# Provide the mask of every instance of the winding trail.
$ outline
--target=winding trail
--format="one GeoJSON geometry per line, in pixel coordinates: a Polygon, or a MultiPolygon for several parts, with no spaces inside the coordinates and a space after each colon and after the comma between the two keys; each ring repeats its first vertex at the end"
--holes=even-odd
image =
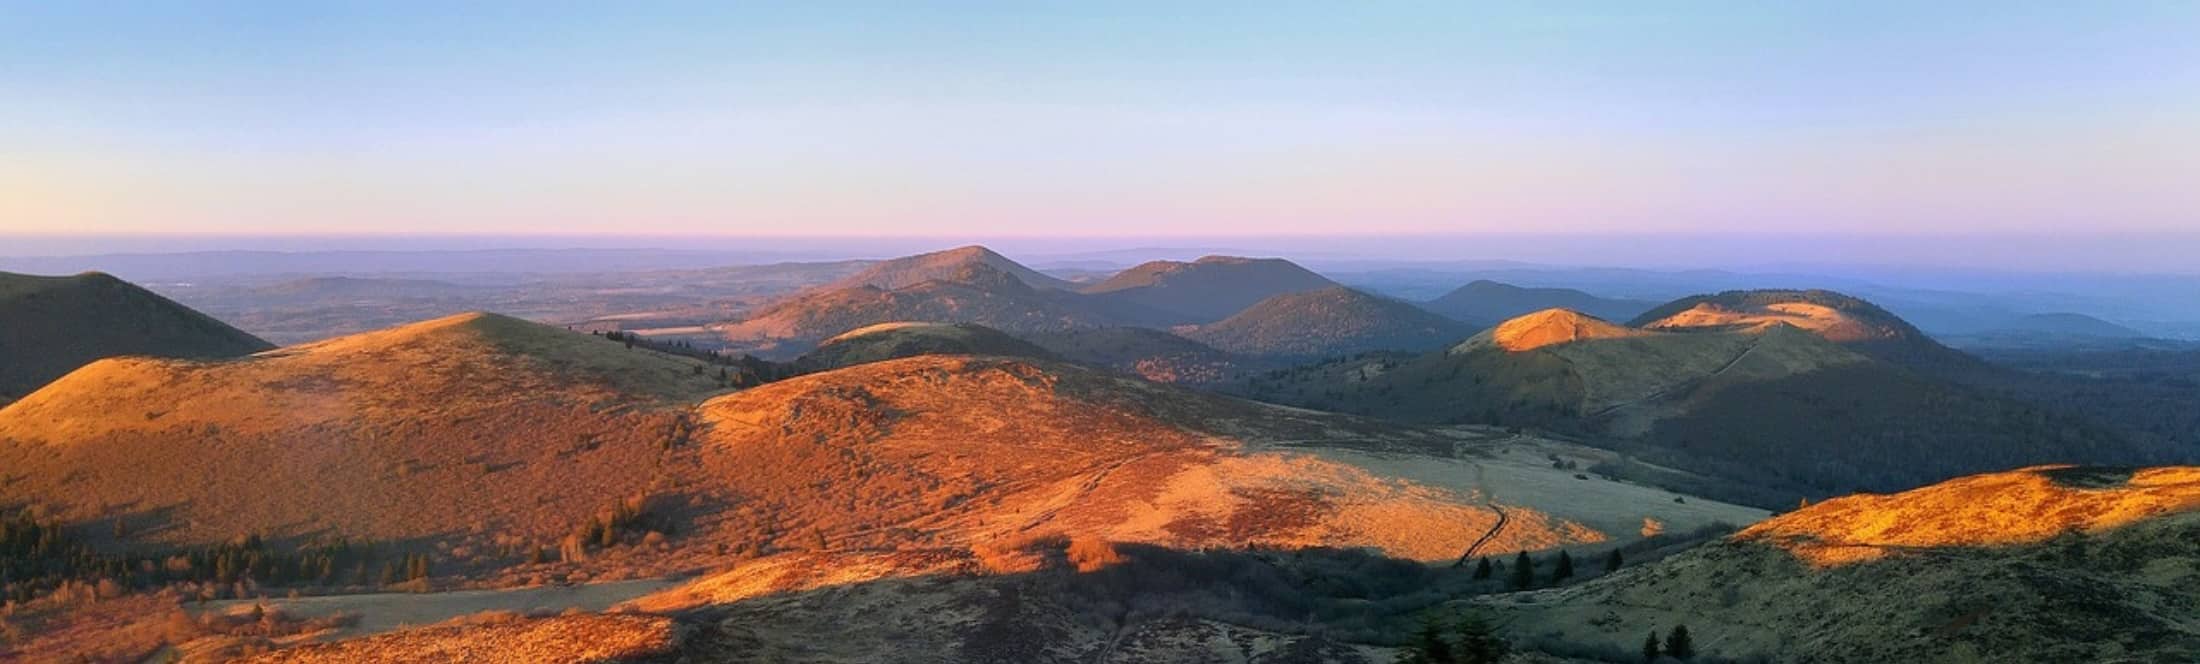
{"type": "Polygon", "coordinates": [[[1599,417],[1610,414],[1624,408],[1658,399],[1675,390],[1690,386],[1698,385],[1721,376],[1733,368],[1757,349],[1763,338],[1759,337],[1750,340],[1741,352],[1726,361],[1717,370],[1698,378],[1657,390],[1650,394],[1634,399],[1610,405],[1588,415],[1588,417],[1599,417]]]}
{"type": "Polygon", "coordinates": [[[1492,527],[1469,546],[1453,566],[1455,569],[1464,567],[1484,545],[1493,539],[1505,528],[1509,521],[1509,514],[1495,502],[1482,465],[1475,462],[1476,481],[1483,505],[1497,514],[1498,520],[1492,527]]]}

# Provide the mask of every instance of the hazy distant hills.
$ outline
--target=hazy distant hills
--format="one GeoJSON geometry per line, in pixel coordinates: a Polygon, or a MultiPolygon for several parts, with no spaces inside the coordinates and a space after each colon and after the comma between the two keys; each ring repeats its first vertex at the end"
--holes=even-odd
{"type": "Polygon", "coordinates": [[[1382,297],[1340,286],[1313,291],[1290,293],[1269,297],[1221,321],[1187,329],[1184,336],[1224,351],[1244,355],[1309,358],[1351,354],[1375,350],[1421,350],[1444,346],[1467,336],[1471,330],[1463,324],[1429,312],[1407,302],[1382,297]]]}
{"type": "Polygon", "coordinates": [[[768,357],[791,357],[827,338],[874,324],[909,321],[948,323],[974,323],[1013,333],[1056,331],[1121,323],[1122,317],[1069,291],[1035,288],[1008,272],[979,259],[962,263],[955,271],[938,278],[894,289],[868,285],[810,290],[779,301],[740,321],[714,326],[713,330],[735,346],[768,357]]]}
{"type": "Polygon", "coordinates": [[[389,299],[450,297],[478,292],[482,288],[431,279],[371,278],[336,276],[325,276],[286,280],[254,288],[251,294],[264,300],[317,302],[332,299],[389,299]]]}
{"type": "Polygon", "coordinates": [[[1152,261],[1124,270],[1105,280],[1079,289],[1085,293],[1166,313],[1169,319],[1149,322],[1164,325],[1207,323],[1221,320],[1272,296],[1336,287],[1337,283],[1286,260],[1209,256],[1192,262],[1152,261]]]}
{"type": "Polygon", "coordinates": [[[234,357],[272,348],[270,344],[156,294],[102,273],[89,273],[66,277],[47,277],[0,273],[0,402],[23,395],[87,363],[102,358],[126,355],[208,358],[234,357]]]}
{"type": "Polygon", "coordinates": [[[1549,309],[1565,309],[1608,320],[1628,320],[1657,306],[1655,302],[1598,297],[1579,290],[1562,288],[1528,288],[1487,280],[1476,280],[1424,304],[1427,310],[1478,326],[1488,326],[1529,313],[1549,309]]]}
{"type": "Polygon", "coordinates": [[[1504,622],[1573,644],[1599,644],[1609,652],[1638,652],[1643,635],[1685,622],[1704,656],[1798,662],[1994,661],[2015,662],[2190,661],[2200,658],[2200,629],[2184,609],[2200,603],[2200,467],[2129,469],[2044,467],[1966,477],[1891,495],[1861,495],[1829,500],[1759,523],[1728,539],[1569,588],[1477,599],[1473,604],[1495,610],[1504,622]]]}
{"type": "Polygon", "coordinates": [[[2154,347],[2178,347],[2190,344],[2152,338],[2144,332],[2095,317],[2071,313],[2045,313],[2025,315],[2002,321],[1988,328],[1949,337],[1950,344],[1967,349],[2038,349],[2056,351],[2135,349],[2154,347]]]}
{"type": "Polygon", "coordinates": [[[933,281],[955,281],[968,279],[966,272],[973,266],[982,266],[1001,273],[1029,288],[1044,290],[1070,290],[1071,283],[1035,271],[982,246],[966,246],[958,248],[880,261],[855,274],[833,283],[828,288],[850,288],[867,286],[889,291],[904,289],[933,281]]]}
{"type": "MultiPolygon", "coordinates": [[[[714,325],[711,329],[739,350],[769,357],[792,357],[826,338],[873,324],[908,321],[976,324],[1017,335],[1054,334],[1105,327],[1162,326],[1172,322],[1208,321],[1181,334],[1229,353],[1248,356],[1293,357],[1357,352],[1370,349],[1421,349],[1441,346],[1467,334],[1465,326],[1405,303],[1349,290],[1284,260],[1208,257],[1192,263],[1158,262],[1144,264],[1077,291],[979,246],[880,262],[861,274],[780,300],[739,321],[714,325]]],[[[1105,345],[1120,345],[1134,339],[1119,335],[1105,345]]],[[[1182,353],[1164,348],[1153,355],[1182,353]]]]}

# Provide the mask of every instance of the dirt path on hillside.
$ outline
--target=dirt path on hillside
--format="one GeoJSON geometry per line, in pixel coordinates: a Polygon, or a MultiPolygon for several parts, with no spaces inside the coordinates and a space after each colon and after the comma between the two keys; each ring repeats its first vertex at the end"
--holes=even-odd
{"type": "Polygon", "coordinates": [[[1698,385],[1723,375],[1756,350],[1761,342],[1762,337],[1751,339],[1745,348],[1727,361],[1718,369],[1700,378],[1659,390],[1643,397],[1611,405],[1588,415],[1588,417],[1600,417],[1628,407],[1650,402],[1663,397],[1674,390],[1690,386],[1698,385]]]}
{"type": "Polygon", "coordinates": [[[1491,528],[1469,546],[1454,565],[1455,569],[1465,566],[1482,547],[1501,533],[1509,521],[1509,514],[1495,502],[1493,493],[1486,478],[1484,466],[1479,463],[1473,463],[1478,489],[1483,505],[1497,514],[1498,520],[1491,528]]]}
{"type": "Polygon", "coordinates": [[[525,612],[538,610],[559,611],[574,607],[585,611],[604,611],[620,603],[677,585],[677,579],[645,579],[567,586],[554,585],[508,589],[466,590],[419,593],[378,593],[236,600],[209,603],[204,611],[224,612],[259,603],[297,617],[314,618],[340,614],[358,615],[358,622],[331,635],[336,638],[353,638],[407,627],[432,624],[470,614],[495,610],[525,612]]]}

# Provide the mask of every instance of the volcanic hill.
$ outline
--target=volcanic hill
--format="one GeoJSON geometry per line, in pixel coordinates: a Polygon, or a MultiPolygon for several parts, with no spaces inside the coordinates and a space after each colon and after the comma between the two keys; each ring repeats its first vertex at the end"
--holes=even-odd
{"type": "Polygon", "coordinates": [[[1073,287],[1070,283],[1038,272],[982,246],[973,245],[880,261],[857,273],[829,284],[827,290],[867,286],[889,291],[902,289],[932,281],[965,279],[964,273],[972,266],[983,266],[1000,272],[1029,288],[1043,290],[1068,290],[1073,287]]]}
{"type": "Polygon", "coordinates": [[[1578,290],[1562,288],[1529,288],[1488,280],[1476,280],[1423,304],[1425,309],[1476,326],[1487,326],[1533,312],[1550,309],[1566,309],[1608,320],[1626,320],[1641,314],[1656,306],[1654,302],[1606,298],[1578,290]]]}
{"type": "Polygon", "coordinates": [[[1780,319],[1711,327],[1645,329],[1618,325],[1560,309],[1515,318],[1441,353],[1345,359],[1282,371],[1248,380],[1236,390],[1256,399],[1417,422],[1472,422],[1538,426],[1614,439],[1609,443],[1658,464],[1729,478],[1727,488],[1693,485],[1693,489],[1771,507],[1804,496],[1893,489],[1999,468],[2077,458],[2130,462],[2146,458],[2138,448],[2112,431],[2033,405],[2002,399],[1873,358],[1780,319]],[[1772,493],[1722,493],[1743,487],[1772,487],[1772,493]]]}
{"type": "Polygon", "coordinates": [[[1251,356],[1315,358],[1382,350],[1418,351],[1444,347],[1468,336],[1470,330],[1463,324],[1428,312],[1406,302],[1386,298],[1340,286],[1273,296],[1215,323],[1188,328],[1184,336],[1227,352],[1251,356]]]}
{"type": "Polygon", "coordinates": [[[0,404],[22,396],[83,365],[102,358],[130,355],[182,358],[224,358],[242,356],[274,347],[270,344],[159,295],[106,274],[92,272],[63,278],[0,273],[0,404]]]}
{"type": "Polygon", "coordinates": [[[1338,286],[1335,282],[1287,260],[1272,258],[1263,259],[1208,255],[1193,262],[1153,261],[1124,270],[1103,281],[1083,287],[1081,292],[1168,314],[1164,319],[1143,322],[1160,325],[1211,323],[1225,318],[1270,297],[1338,286]]]}

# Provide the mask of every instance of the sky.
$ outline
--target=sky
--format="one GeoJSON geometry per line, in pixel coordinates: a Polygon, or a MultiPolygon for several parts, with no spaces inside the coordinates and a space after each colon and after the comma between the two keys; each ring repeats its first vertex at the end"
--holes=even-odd
{"type": "Polygon", "coordinates": [[[1053,3],[370,3],[210,2],[0,3],[0,234],[389,234],[753,236],[1028,236],[1167,237],[1479,234],[2151,234],[2200,230],[2200,2],[1053,3]]]}

